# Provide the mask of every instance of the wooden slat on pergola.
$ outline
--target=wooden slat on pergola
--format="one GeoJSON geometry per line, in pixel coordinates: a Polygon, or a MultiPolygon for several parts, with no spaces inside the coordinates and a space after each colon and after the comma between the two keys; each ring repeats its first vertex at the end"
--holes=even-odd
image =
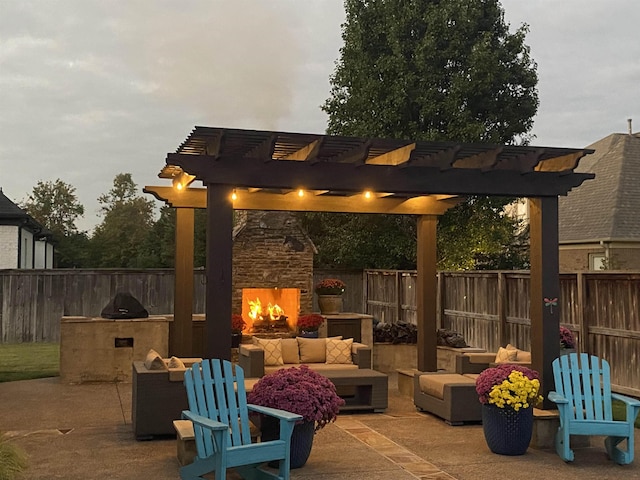
{"type": "Polygon", "coordinates": [[[172,181],[172,186],[145,187],[145,191],[177,209],[176,260],[176,301],[171,350],[174,355],[189,355],[191,347],[191,305],[193,266],[193,208],[207,208],[207,231],[206,356],[229,359],[231,349],[232,247],[233,209],[409,214],[418,215],[417,272],[418,370],[437,370],[436,317],[436,218],[467,195],[527,197],[530,201],[532,365],[541,373],[544,394],[553,387],[551,362],[559,353],[559,308],[545,308],[545,299],[559,299],[558,242],[558,198],[595,175],[575,172],[579,160],[592,150],[566,148],[437,142],[203,127],[196,127],[175,152],[167,154],[166,163],[159,176],[172,181]],[[200,180],[205,188],[191,188],[193,180],[200,180]]]}

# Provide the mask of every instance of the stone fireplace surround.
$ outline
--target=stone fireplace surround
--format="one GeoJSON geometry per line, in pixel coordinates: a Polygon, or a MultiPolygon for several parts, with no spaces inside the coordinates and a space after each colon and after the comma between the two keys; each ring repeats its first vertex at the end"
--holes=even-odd
{"type": "Polygon", "coordinates": [[[232,312],[245,314],[246,307],[242,305],[243,289],[298,289],[300,293],[299,298],[299,312],[289,312],[285,306],[285,313],[297,317],[299,313],[311,313],[313,302],[313,258],[316,251],[315,247],[302,228],[296,213],[247,210],[236,210],[237,222],[233,232],[233,283],[232,312]]]}

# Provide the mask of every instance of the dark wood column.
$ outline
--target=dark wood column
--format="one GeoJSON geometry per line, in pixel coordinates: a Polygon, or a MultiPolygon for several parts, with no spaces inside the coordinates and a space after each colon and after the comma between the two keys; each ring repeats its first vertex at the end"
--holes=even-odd
{"type": "Polygon", "coordinates": [[[181,357],[194,357],[192,337],[192,327],[194,272],[193,264],[194,252],[194,208],[176,208],[175,255],[174,321],[170,325],[170,335],[169,354],[181,357]]]}
{"type": "Polygon", "coordinates": [[[205,357],[231,360],[231,314],[232,292],[232,250],[233,206],[231,201],[232,187],[227,185],[207,184],[207,226],[206,257],[206,311],[205,334],[205,357]]]}
{"type": "Polygon", "coordinates": [[[417,226],[417,324],[418,330],[417,351],[418,363],[417,368],[421,371],[437,371],[437,272],[436,268],[437,250],[436,246],[437,234],[437,215],[423,215],[418,217],[417,226]]]}
{"type": "Polygon", "coordinates": [[[548,392],[554,389],[553,373],[551,363],[559,354],[559,325],[560,311],[559,300],[560,294],[559,271],[558,197],[530,198],[530,306],[532,367],[539,372],[542,386],[541,394],[545,399],[543,408],[548,409],[556,408],[547,398],[548,392]]]}

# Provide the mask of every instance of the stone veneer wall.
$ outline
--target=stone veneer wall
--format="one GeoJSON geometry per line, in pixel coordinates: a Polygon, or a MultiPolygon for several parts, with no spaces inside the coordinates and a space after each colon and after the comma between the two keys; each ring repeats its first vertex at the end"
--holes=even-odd
{"type": "Polygon", "coordinates": [[[312,312],[313,290],[313,259],[315,247],[303,231],[296,216],[288,212],[246,211],[235,211],[238,218],[237,226],[234,230],[233,259],[233,283],[232,312],[241,312],[242,288],[300,288],[300,312],[305,313],[312,312]]]}

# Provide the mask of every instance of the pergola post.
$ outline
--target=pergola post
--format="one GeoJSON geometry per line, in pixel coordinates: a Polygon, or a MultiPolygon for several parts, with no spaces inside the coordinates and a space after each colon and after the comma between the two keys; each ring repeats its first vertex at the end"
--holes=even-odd
{"type": "Polygon", "coordinates": [[[436,267],[437,253],[437,215],[420,215],[417,221],[417,280],[416,284],[417,310],[417,322],[418,336],[417,341],[418,371],[437,371],[437,271],[436,267]]]}
{"type": "Polygon", "coordinates": [[[194,208],[176,208],[175,257],[174,320],[170,325],[169,346],[169,355],[187,357],[194,356],[192,332],[194,270],[193,264],[194,252],[194,208]]]}
{"type": "Polygon", "coordinates": [[[543,408],[547,409],[556,408],[547,398],[549,391],[554,389],[553,373],[551,363],[559,354],[559,326],[560,310],[559,303],[560,293],[559,270],[558,197],[553,197],[530,198],[530,308],[532,367],[540,373],[541,395],[545,398],[543,408]]]}
{"type": "Polygon", "coordinates": [[[231,359],[231,338],[232,254],[233,242],[232,238],[233,220],[233,206],[231,201],[232,187],[218,184],[207,184],[207,206],[208,212],[206,230],[206,279],[207,283],[206,294],[205,351],[206,358],[231,359]]]}

